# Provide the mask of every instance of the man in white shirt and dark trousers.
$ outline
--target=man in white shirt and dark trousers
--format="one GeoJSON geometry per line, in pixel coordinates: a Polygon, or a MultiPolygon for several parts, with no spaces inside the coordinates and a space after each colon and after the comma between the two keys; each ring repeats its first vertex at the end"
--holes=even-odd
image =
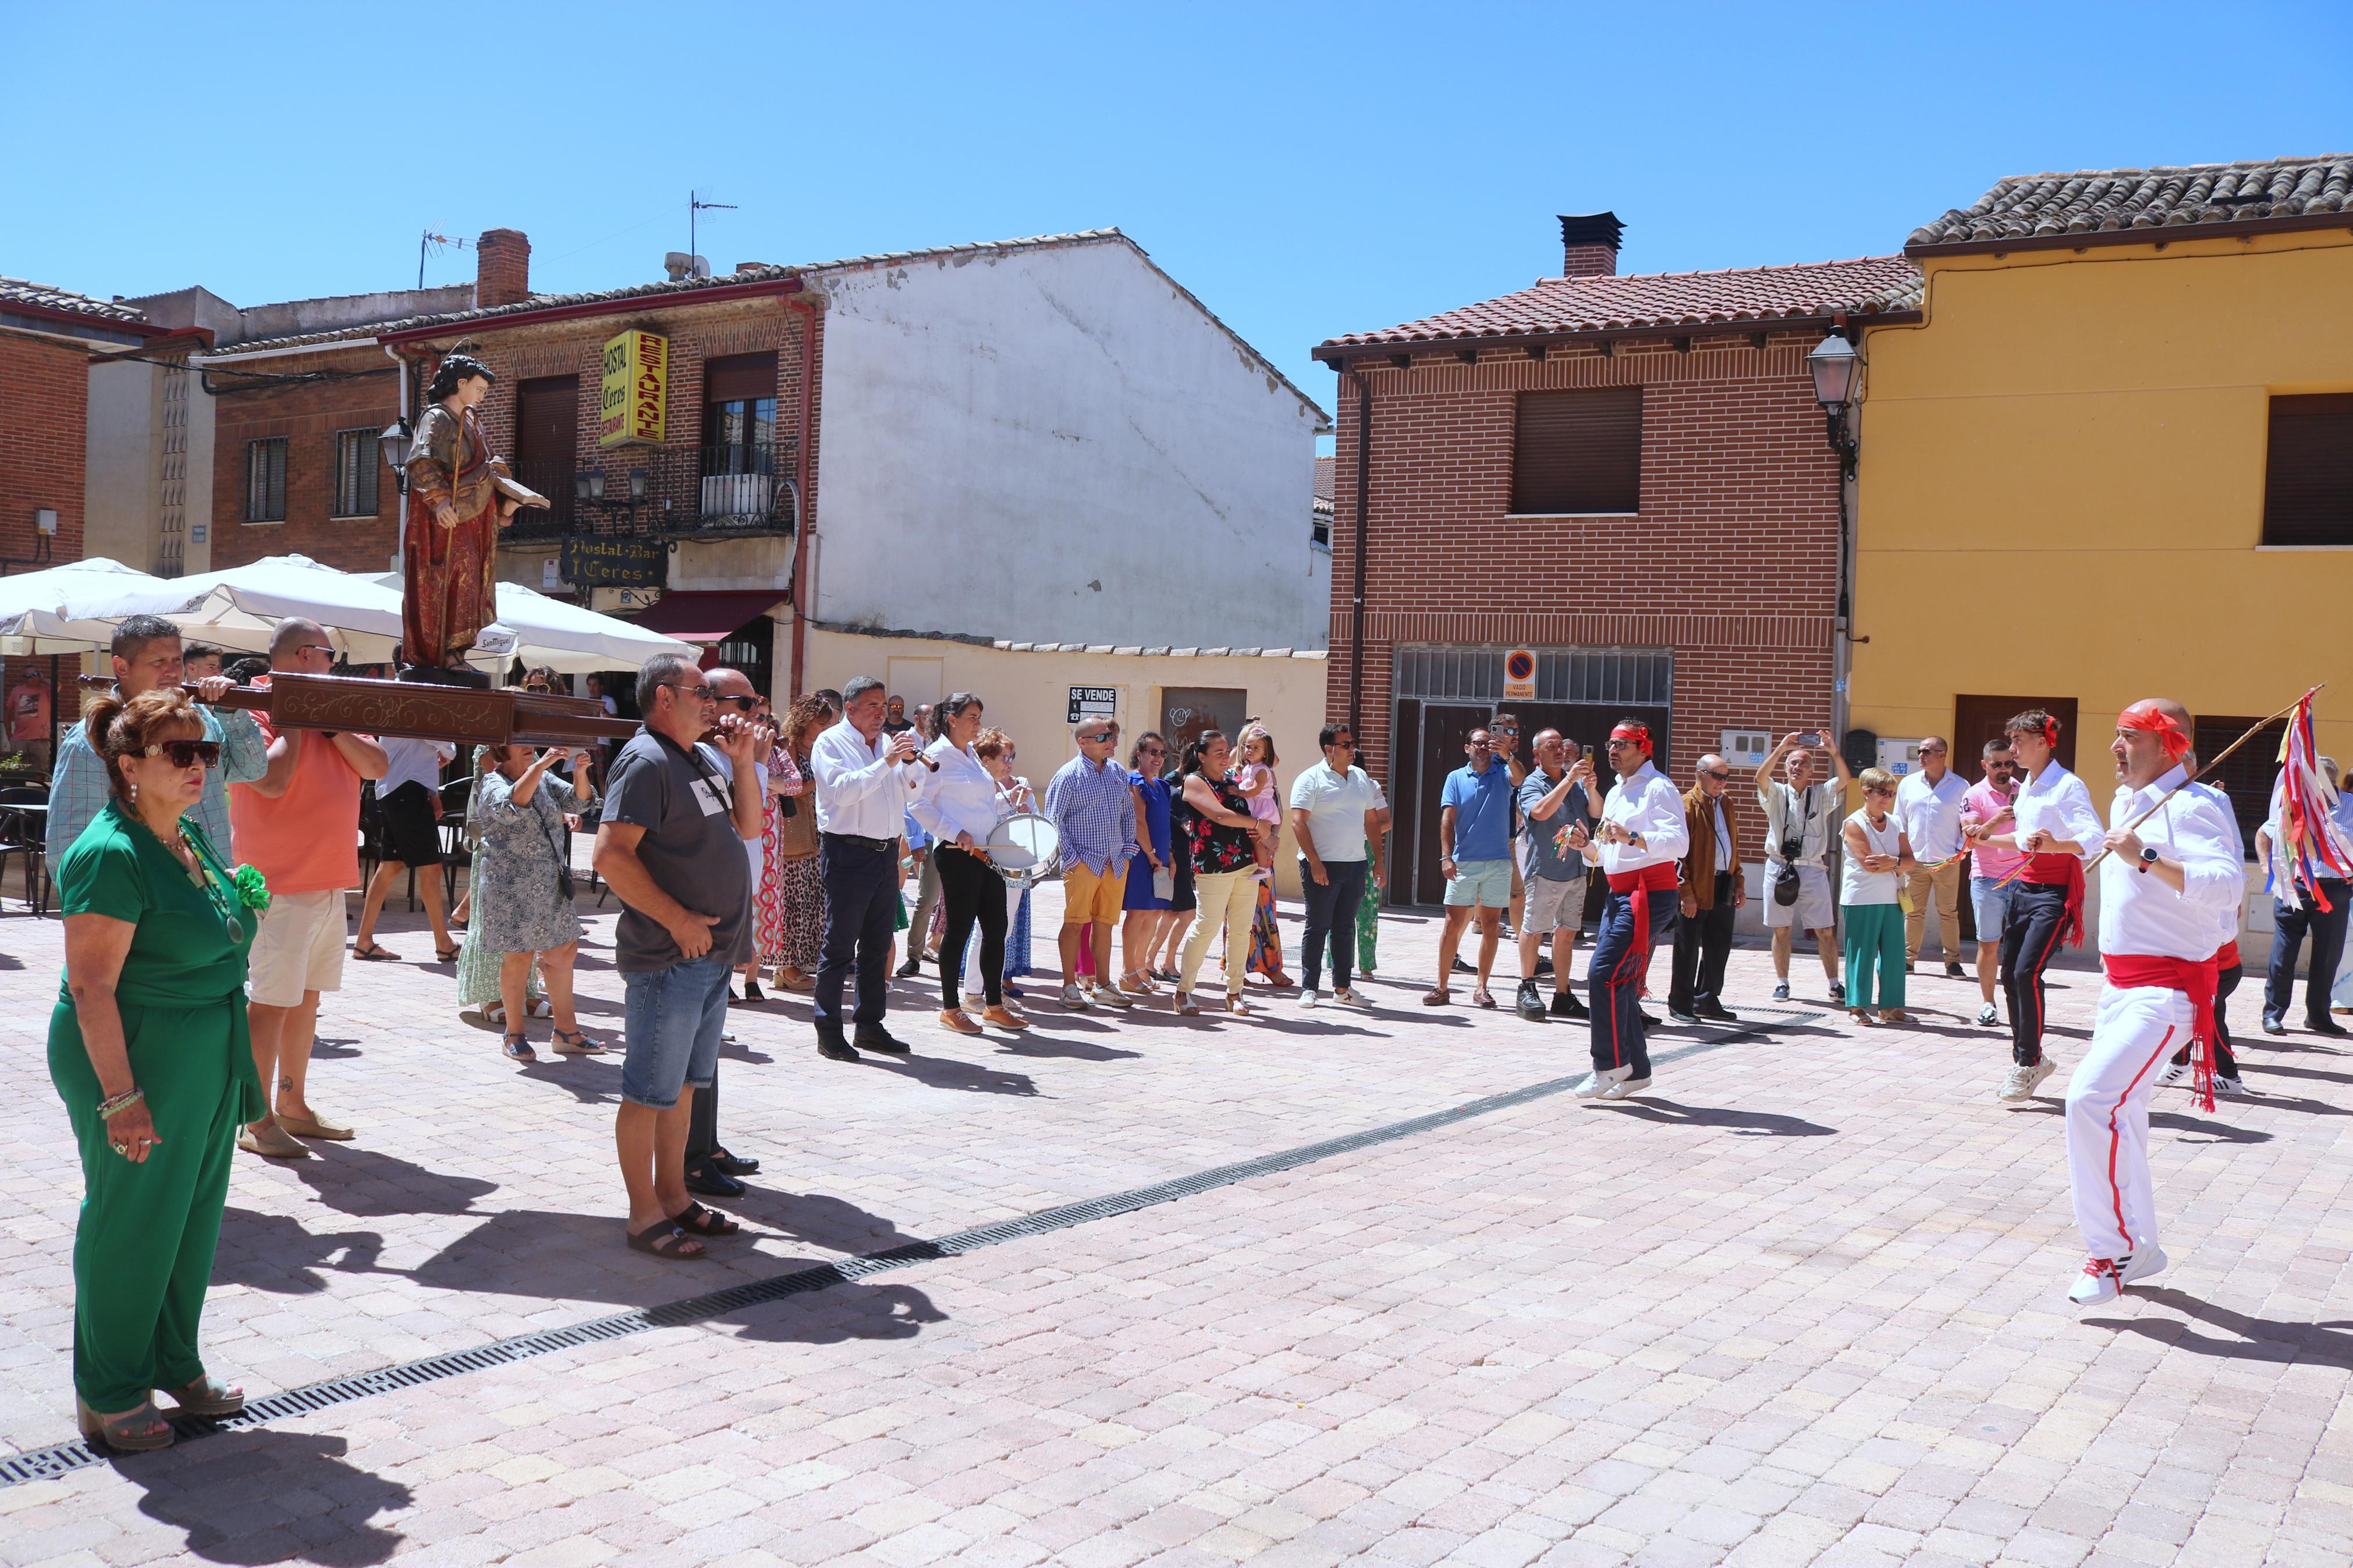
{"type": "Polygon", "coordinates": [[[1683,796],[1651,763],[1652,744],[1646,726],[1630,717],[1613,728],[1608,745],[1609,760],[1620,781],[1609,790],[1598,830],[1588,839],[1582,826],[1572,829],[1571,845],[1607,874],[1609,891],[1588,969],[1593,1073],[1573,1091],[1580,1099],[1625,1099],[1648,1089],[1652,1077],[1640,1003],[1652,949],[1663,935],[1671,940],[1678,911],[1679,860],[1689,846],[1683,796]]]}
{"type": "Polygon", "coordinates": [[[2060,764],[2054,752],[2060,731],[2057,717],[2037,708],[2012,717],[2004,727],[2025,776],[2012,803],[2010,831],[1979,834],[1978,841],[2027,856],[2013,887],[2001,950],[2001,970],[2013,1037],[2013,1063],[1997,1097],[2007,1102],[2024,1102],[2056,1068],[2042,1050],[2046,997],[2042,973],[2062,942],[2081,945],[2084,893],[2084,861],[2099,852],[2105,831],[2083,781],[2060,764]]]}
{"type": "MultiPolygon", "coordinates": [[[[2263,1033],[2279,1037],[2286,1032],[2285,1016],[2293,998],[2295,965],[2308,931],[2312,944],[2306,980],[2306,1029],[2311,1033],[2342,1036],[2348,1032],[2329,1015],[2330,994],[2347,940],[2348,900],[2353,900],[2353,882],[2323,874],[2307,881],[2303,868],[2284,864],[2275,853],[2281,841],[2285,773],[2274,786],[2269,815],[2258,835],[2258,852],[2271,872],[2270,884],[2283,895],[2300,889],[2302,898],[2274,897],[2274,931],[2270,951],[2262,1021],[2263,1033]]],[[[2353,834],[2353,797],[2340,794],[2331,815],[2340,828],[2353,834]]],[[[2333,786],[2339,782],[2337,763],[2332,757],[2316,758],[2333,786]]]]}
{"type": "Polygon", "coordinates": [[[2098,942],[2106,980],[2092,1039],[2072,1077],[2065,1102],[2072,1204],[2089,1257],[2067,1294],[2080,1305],[2111,1301],[2126,1285],[2161,1271],[2168,1261],[2158,1245],[2153,1184],[2147,1163],[2147,1105],[2164,1058],[2183,1039],[2199,1046],[2201,1088],[2210,1067],[2218,921],[2243,895],[2244,873],[2227,814],[2201,791],[2168,795],[2185,781],[2189,715],[2177,702],[2148,699],[2124,710],[2112,749],[2121,786],[2096,847],[2105,848],[2098,942]]]}
{"type": "Polygon", "coordinates": [[[1960,820],[1969,785],[1949,764],[1949,746],[1942,737],[1924,738],[1919,748],[1920,770],[1901,779],[1894,812],[1917,865],[1905,874],[1906,973],[1917,963],[1925,940],[1927,915],[1932,897],[1938,921],[1937,934],[1947,977],[1966,977],[1960,956],[1959,917],[1963,841],[1960,820]]]}
{"type": "Polygon", "coordinates": [[[1356,952],[1357,910],[1366,884],[1368,846],[1378,834],[1380,792],[1356,762],[1352,730],[1344,723],[1324,725],[1318,738],[1324,761],[1300,773],[1289,796],[1291,824],[1299,847],[1305,920],[1301,949],[1303,1007],[1317,1007],[1324,960],[1328,947],[1335,1001],[1355,1005],[1358,999],[1351,985],[1351,963],[1356,952]]]}
{"type": "Polygon", "coordinates": [[[902,1056],[910,1049],[884,1028],[897,898],[897,861],[906,807],[918,783],[917,742],[913,731],[884,734],[885,698],[881,681],[860,675],[844,684],[842,720],[821,733],[811,749],[827,916],[813,999],[813,1018],[820,1054],[833,1060],[855,1061],[860,1048],[902,1056]],[[841,994],[854,963],[857,971],[853,1036],[844,1029],[841,994]]]}

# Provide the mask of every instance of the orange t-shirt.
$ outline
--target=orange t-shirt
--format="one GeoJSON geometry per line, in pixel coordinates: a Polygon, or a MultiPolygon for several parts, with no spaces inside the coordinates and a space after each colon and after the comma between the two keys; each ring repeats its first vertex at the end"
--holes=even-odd
{"type": "MultiPolygon", "coordinates": [[[[259,868],[270,891],[291,894],[350,889],[359,882],[357,843],[361,777],[322,731],[305,731],[292,782],[283,795],[271,800],[247,784],[233,784],[228,792],[235,859],[259,868]]],[[[266,744],[277,737],[265,713],[253,713],[266,744]]]]}

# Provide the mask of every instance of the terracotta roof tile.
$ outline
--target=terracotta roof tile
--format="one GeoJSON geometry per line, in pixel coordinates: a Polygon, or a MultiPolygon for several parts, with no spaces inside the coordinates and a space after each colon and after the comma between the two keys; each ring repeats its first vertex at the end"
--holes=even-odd
{"type": "Polygon", "coordinates": [[[1915,309],[1920,301],[1921,273],[1903,257],[1875,257],[1845,260],[1698,272],[1544,279],[1524,290],[1376,332],[1346,334],[1328,340],[1324,346],[1388,345],[1463,339],[1651,329],[1704,328],[1915,309]]]}
{"type": "Polygon", "coordinates": [[[1912,233],[1906,249],[2001,240],[2060,239],[2072,235],[2124,233],[2158,229],[2193,231],[2202,226],[2310,218],[2347,211],[2353,199],[2353,153],[2175,167],[2046,174],[2004,178],[1969,209],[1954,209],[1912,233]]]}
{"type": "Polygon", "coordinates": [[[1315,459],[1314,484],[1314,503],[1316,510],[1330,510],[1334,508],[1335,497],[1335,458],[1331,456],[1318,456],[1315,459]]]}
{"type": "Polygon", "coordinates": [[[89,316],[111,321],[143,322],[146,317],[139,308],[9,277],[0,276],[0,306],[16,304],[89,316]]]}

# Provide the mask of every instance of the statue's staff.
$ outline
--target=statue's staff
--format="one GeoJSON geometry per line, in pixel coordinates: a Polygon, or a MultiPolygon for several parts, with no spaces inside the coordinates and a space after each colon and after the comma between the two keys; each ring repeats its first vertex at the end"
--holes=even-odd
{"type": "MultiPolygon", "coordinates": [[[[639,731],[637,722],[607,716],[598,701],[508,689],[479,689],[349,677],[275,672],[269,687],[235,686],[211,705],[267,714],[273,728],[343,731],[470,744],[561,746],[632,738],[639,731]]],[[[83,689],[111,689],[115,684],[110,677],[83,675],[78,680],[83,689]]],[[[195,684],[180,688],[192,698],[204,700],[195,684]]]]}

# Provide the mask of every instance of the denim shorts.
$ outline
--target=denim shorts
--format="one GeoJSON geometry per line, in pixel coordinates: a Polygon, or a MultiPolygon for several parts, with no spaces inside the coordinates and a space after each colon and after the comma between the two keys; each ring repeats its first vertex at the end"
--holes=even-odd
{"type": "Polygon", "coordinates": [[[2005,885],[2000,879],[1972,876],[1969,889],[1978,942],[1997,943],[2003,934],[2010,908],[2012,889],[2017,884],[2005,885]]]}
{"type": "Polygon", "coordinates": [[[717,1052],[726,1016],[730,967],[722,957],[709,955],[657,971],[624,973],[626,1052],[622,1065],[621,1083],[623,1100],[659,1110],[675,1108],[683,1085],[703,1089],[714,1082],[717,1052]]]}

